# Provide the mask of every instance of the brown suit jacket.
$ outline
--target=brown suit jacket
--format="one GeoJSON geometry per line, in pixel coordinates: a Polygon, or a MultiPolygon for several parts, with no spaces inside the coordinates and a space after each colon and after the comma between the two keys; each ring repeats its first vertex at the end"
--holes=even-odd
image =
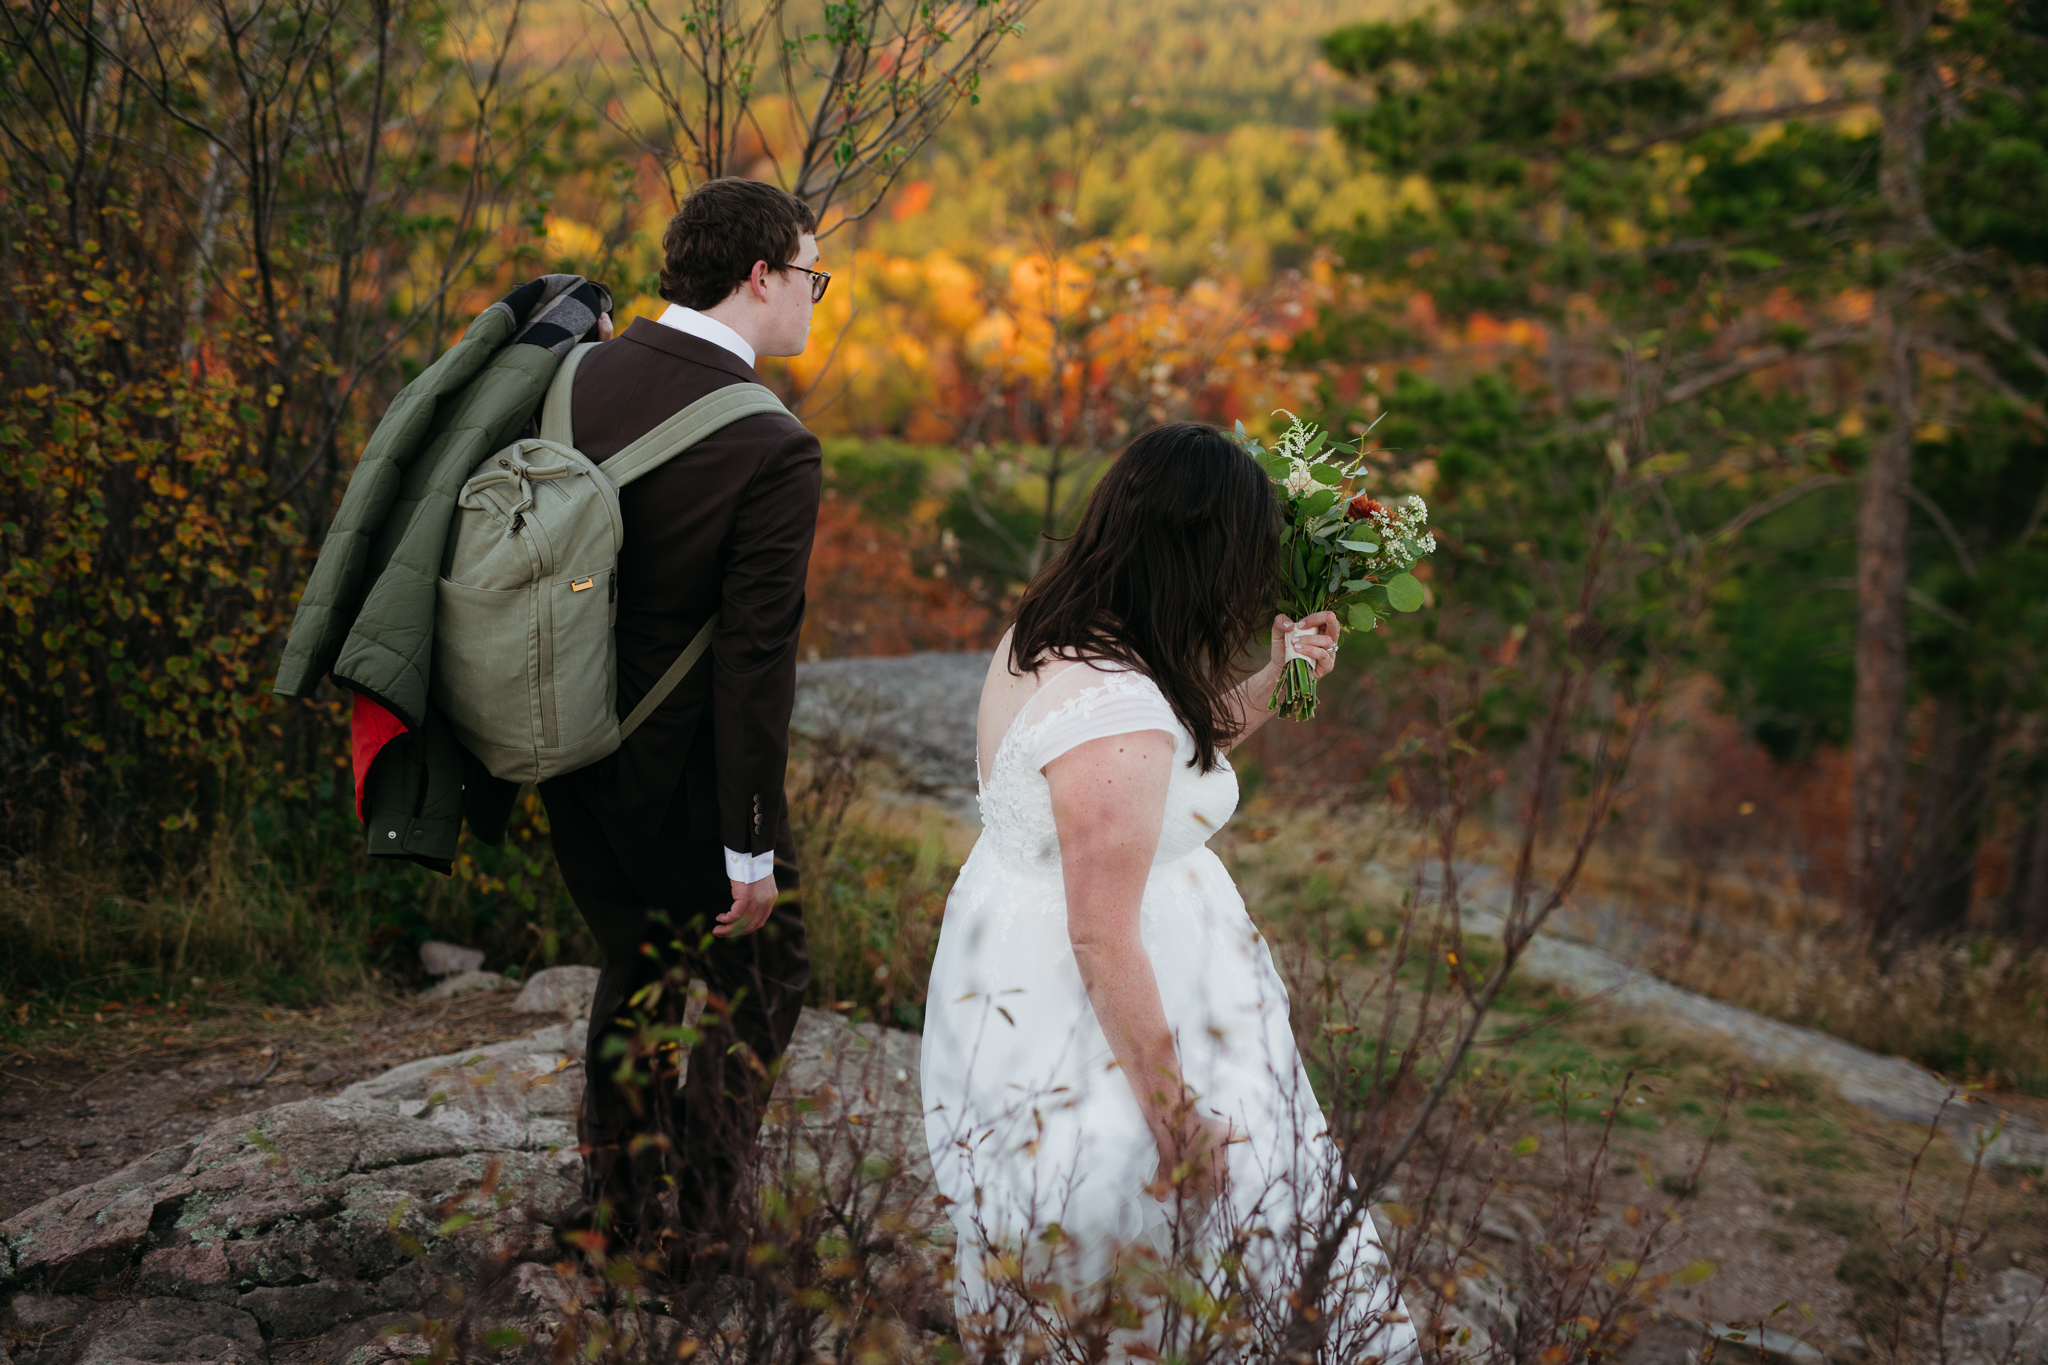
{"type": "MultiPolygon", "coordinates": [[[[772,412],[739,419],[621,490],[625,543],[619,566],[617,710],[622,718],[634,708],[714,611],[720,618],[708,655],[614,755],[584,770],[583,792],[629,827],[653,831],[679,792],[688,801],[690,839],[714,841],[737,852],[792,857],[784,788],[799,629],[821,491],[821,452],[817,440],[793,417],[772,412]]],[[[571,422],[577,448],[599,464],[697,398],[738,382],[761,382],[751,367],[725,348],[640,318],[621,335],[584,356],[573,386],[571,422]]]]}

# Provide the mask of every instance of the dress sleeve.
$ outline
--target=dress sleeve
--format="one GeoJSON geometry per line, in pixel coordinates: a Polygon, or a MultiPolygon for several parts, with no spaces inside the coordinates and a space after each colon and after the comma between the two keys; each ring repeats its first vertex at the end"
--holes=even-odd
{"type": "Polygon", "coordinates": [[[1037,717],[1032,723],[1030,766],[1038,770],[1080,744],[1114,735],[1160,730],[1171,736],[1178,752],[1192,747],[1184,729],[1154,682],[1137,672],[1077,664],[1046,685],[1030,704],[1037,717]]]}

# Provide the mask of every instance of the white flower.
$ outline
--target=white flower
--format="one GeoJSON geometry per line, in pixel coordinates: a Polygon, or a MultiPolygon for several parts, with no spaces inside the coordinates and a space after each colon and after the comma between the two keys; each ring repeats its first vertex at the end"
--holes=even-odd
{"type": "Polygon", "coordinates": [[[1290,470],[1284,482],[1284,486],[1290,498],[1300,497],[1318,485],[1307,464],[1303,461],[1297,458],[1292,460],[1290,470]]]}

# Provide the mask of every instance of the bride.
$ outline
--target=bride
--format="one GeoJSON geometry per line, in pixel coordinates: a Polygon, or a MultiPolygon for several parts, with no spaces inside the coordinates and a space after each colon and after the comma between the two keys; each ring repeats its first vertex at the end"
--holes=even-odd
{"type": "Polygon", "coordinates": [[[1232,666],[1259,633],[1278,546],[1279,516],[1264,470],[1215,428],[1187,424],[1157,428],[1135,438],[1102,479],[1065,551],[1030,585],[988,672],[979,708],[977,753],[984,830],[949,897],[929,988],[921,1075],[931,1161],[957,1233],[959,1323],[968,1339],[1019,1354],[1028,1335],[1089,1330],[1072,1318],[1101,1309],[1118,1351],[1150,1359],[1188,1344],[1188,1304],[1233,1294],[1256,1339],[1277,1337],[1297,1315],[1323,1329],[1319,1361],[1413,1361],[1416,1345],[1364,1209],[1343,1199],[1349,1187],[1292,1039],[1285,989],[1231,879],[1206,842],[1234,812],[1239,789],[1225,752],[1263,723],[1287,636],[1322,676],[1335,660],[1337,624],[1331,613],[1273,622],[1272,662],[1240,683],[1232,666]],[[1337,1254],[1318,1302],[1296,1314],[1303,1267],[1333,1228],[1337,1254]]]}

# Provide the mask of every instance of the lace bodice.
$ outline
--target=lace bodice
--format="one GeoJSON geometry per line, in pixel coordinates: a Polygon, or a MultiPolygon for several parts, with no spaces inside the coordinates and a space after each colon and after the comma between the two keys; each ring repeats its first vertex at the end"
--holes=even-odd
{"type": "Polygon", "coordinates": [[[1083,743],[1113,735],[1153,730],[1165,731],[1175,738],[1175,762],[1168,790],[1166,812],[1153,866],[1174,862],[1200,848],[1232,816],[1238,799],[1237,780],[1226,759],[1204,775],[1189,765],[1195,745],[1153,680],[1113,664],[1074,664],[1045,683],[1020,711],[981,775],[979,801],[986,839],[1008,865],[1043,874],[1058,874],[1061,865],[1049,785],[1043,771],[1047,763],[1083,743]]]}

